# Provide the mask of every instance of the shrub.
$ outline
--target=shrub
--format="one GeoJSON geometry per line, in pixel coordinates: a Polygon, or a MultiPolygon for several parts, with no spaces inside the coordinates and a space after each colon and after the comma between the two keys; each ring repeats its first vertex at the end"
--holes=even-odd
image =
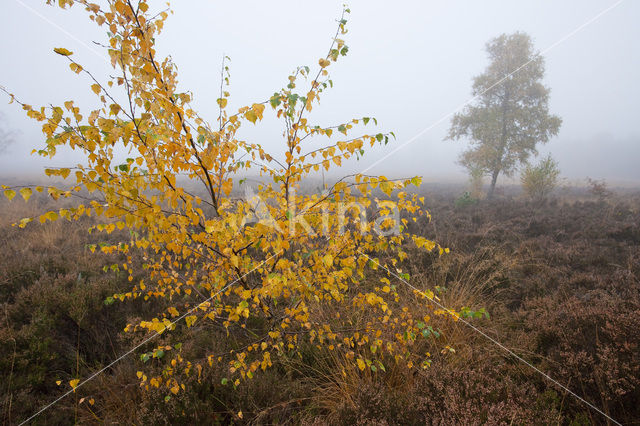
{"type": "Polygon", "coordinates": [[[456,208],[463,208],[468,206],[473,205],[478,203],[478,199],[474,198],[471,194],[471,193],[467,191],[455,201],[455,204],[456,208]]]}
{"type": "MultiPolygon", "coordinates": [[[[170,398],[185,390],[187,378],[206,367],[225,371],[234,386],[271,366],[274,358],[298,351],[304,341],[344,352],[359,371],[381,369],[383,354],[409,367],[425,363],[425,355],[408,351],[416,339],[426,339],[412,316],[424,317],[426,304],[415,301],[435,297],[430,290],[400,295],[390,282],[409,245],[442,254],[446,250],[430,240],[410,234],[399,222],[426,215],[424,199],[403,190],[420,184],[419,176],[399,179],[357,174],[339,180],[319,194],[300,191],[319,169],[330,170],[353,157],[360,158],[370,146],[387,143],[392,133],[363,133],[377,120],[367,117],[346,120],[336,126],[316,126],[309,114],[333,82],[327,69],[349,51],[343,38],[348,11],[345,7],[329,49],[312,71],[307,65],[296,68],[286,79],[286,85],[269,97],[232,111],[229,105],[229,68],[223,64],[218,113],[210,124],[191,107],[193,94],[179,89],[177,70],[170,57],[159,57],[154,44],[169,14],[165,11],[155,14],[145,0],[136,3],[114,0],[106,7],[81,1],[60,0],[60,6],[83,5],[94,23],[110,29],[106,50],[114,68],[112,76],[94,76],[65,48],[54,49],[77,75],[88,80],[102,107],[85,111],[70,100],[59,106],[35,108],[11,96],[33,120],[41,122],[47,144],[36,153],[52,158],[61,146],[84,152],[84,161],[75,168],[46,168],[45,174],[63,179],[68,188],[46,187],[52,198],[84,197],[81,191],[93,193],[87,204],[47,212],[35,219],[42,223],[60,219],[77,220],[90,215],[104,221],[93,228],[106,237],[126,227],[132,237],[90,246],[92,251],[121,255],[126,260],[111,267],[126,276],[131,286],[107,300],[167,301],[155,314],[134,320],[124,330],[142,338],[167,337],[163,344],[141,356],[144,362],[162,363],[164,370],[137,374],[145,389],[159,388],[170,398]],[[234,347],[221,356],[210,348],[189,360],[180,351],[184,339],[208,327],[223,328],[234,347]],[[279,151],[267,152],[263,146],[240,139],[239,128],[256,125],[269,113],[282,122],[284,139],[279,151]],[[236,193],[242,176],[254,171],[266,178],[254,195],[241,200],[236,193]],[[377,190],[396,199],[379,201],[375,220],[361,221],[361,212],[371,208],[373,191],[377,190]],[[351,315],[336,316],[339,307],[348,307],[353,315],[367,310],[369,322],[354,330],[351,315]],[[140,252],[144,260],[141,268],[149,272],[143,280],[133,274],[141,266],[134,261],[140,252]],[[375,282],[367,281],[365,274],[376,274],[375,282]],[[419,313],[402,308],[419,305],[419,313]],[[126,149],[130,158],[117,157],[126,149]]],[[[27,201],[35,192],[45,192],[44,186],[3,187],[9,201],[19,194],[27,201]]],[[[22,229],[35,220],[30,216],[19,221],[22,229]]],[[[434,309],[433,316],[453,314],[434,309]]],[[[75,390],[77,378],[68,383],[75,390]]]]}
{"type": "Polygon", "coordinates": [[[603,201],[613,194],[608,188],[606,181],[603,179],[599,180],[590,178],[587,178],[588,190],[590,194],[598,199],[599,201],[603,201]]]}
{"type": "Polygon", "coordinates": [[[536,166],[527,165],[521,175],[521,182],[523,189],[528,197],[535,200],[544,200],[553,190],[557,185],[560,172],[557,162],[549,155],[543,159],[536,166]]]}

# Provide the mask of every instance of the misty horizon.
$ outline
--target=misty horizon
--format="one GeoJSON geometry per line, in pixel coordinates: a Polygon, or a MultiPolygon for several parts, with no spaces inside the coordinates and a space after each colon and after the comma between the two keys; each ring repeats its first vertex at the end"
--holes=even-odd
{"type": "MultiPolygon", "coordinates": [[[[584,182],[586,178],[605,179],[613,185],[640,184],[640,171],[635,163],[640,156],[640,132],[635,124],[636,103],[640,96],[636,77],[640,68],[640,52],[633,46],[640,37],[640,30],[632,18],[640,13],[640,5],[632,2],[572,2],[559,5],[551,2],[527,2],[516,5],[497,1],[481,4],[411,4],[406,7],[391,8],[382,3],[350,2],[349,33],[345,35],[350,54],[331,70],[335,87],[326,93],[313,117],[326,126],[352,117],[375,116],[380,124],[373,130],[370,124],[364,131],[393,131],[398,138],[387,146],[375,148],[358,162],[351,160],[331,176],[367,168],[422,132],[425,133],[375,166],[371,172],[391,176],[421,175],[429,182],[466,182],[466,170],[457,163],[458,155],[468,144],[444,140],[454,111],[470,99],[472,78],[483,72],[488,63],[485,43],[499,34],[523,31],[532,36],[535,49],[542,52],[547,65],[543,83],[551,89],[549,110],[564,119],[558,135],[539,148],[539,158],[549,153],[558,161],[562,177],[574,182],[584,182]]],[[[231,107],[235,108],[265,99],[285,84],[286,75],[298,65],[315,65],[328,46],[341,2],[326,2],[313,8],[292,2],[276,7],[255,3],[252,7],[188,3],[171,5],[175,9],[158,41],[160,55],[171,55],[178,68],[181,89],[194,92],[196,108],[213,122],[217,114],[216,95],[220,81],[219,68],[223,54],[231,56],[231,107]],[[289,21],[287,29],[269,23],[289,21]]],[[[110,67],[100,56],[103,52],[91,41],[104,41],[105,34],[77,16],[85,13],[77,6],[70,13],[40,4],[11,0],[5,3],[0,30],[4,39],[13,41],[3,46],[1,85],[21,100],[32,105],[60,104],[71,99],[84,106],[94,102],[85,77],[70,72],[65,62],[53,52],[53,47],[67,47],[96,76],[108,75],[110,67]],[[19,37],[14,36],[23,26],[30,29],[19,37]]],[[[18,105],[1,104],[2,128],[13,133],[14,141],[0,157],[0,177],[38,176],[46,166],[74,166],[83,156],[63,151],[52,160],[28,154],[45,143],[39,124],[28,119],[18,105]]],[[[282,146],[281,129],[267,112],[261,125],[243,128],[242,138],[261,143],[276,153],[282,146]]],[[[513,179],[501,177],[499,183],[518,183],[517,174],[513,179]]]]}

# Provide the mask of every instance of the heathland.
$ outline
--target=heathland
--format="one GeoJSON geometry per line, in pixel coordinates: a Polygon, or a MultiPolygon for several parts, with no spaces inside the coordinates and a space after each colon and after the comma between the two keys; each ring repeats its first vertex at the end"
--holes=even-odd
{"type": "MultiPolygon", "coordinates": [[[[618,421],[632,425],[640,416],[640,193],[632,191],[596,194],[575,189],[564,191],[543,202],[531,202],[516,194],[502,193],[489,202],[459,196],[463,189],[421,186],[432,219],[421,218],[411,230],[450,249],[445,255],[416,250],[401,265],[414,285],[435,290],[442,305],[465,314],[458,321],[448,317],[431,318],[430,338],[411,349],[419,353],[430,352],[431,366],[410,369],[388,362],[385,369],[359,371],[343,349],[305,344],[298,353],[274,355],[273,367],[234,387],[221,368],[192,372],[186,390],[168,398],[166,389],[143,390],[135,372],[163,369],[161,357],[144,354],[162,343],[163,336],[117,362],[35,420],[37,424],[85,423],[156,424],[295,423],[300,424],[606,424],[604,417],[558,385],[565,386],[618,421]],[[547,373],[557,384],[539,373],[547,373]]],[[[115,254],[92,253],[92,244],[129,239],[126,229],[107,235],[87,232],[93,218],[85,218],[77,222],[29,223],[23,230],[10,224],[25,216],[36,216],[54,204],[50,199],[34,197],[27,205],[18,199],[0,201],[0,307],[0,411],[3,424],[19,423],[64,393],[69,379],[89,377],[139,343],[143,336],[122,332],[127,324],[156,313],[167,301],[159,299],[155,304],[113,300],[113,294],[128,290],[127,274],[109,266],[123,261],[115,254]]],[[[222,356],[253,341],[250,333],[203,322],[174,332],[185,334],[184,345],[176,349],[193,361],[213,351],[222,356]]],[[[354,327],[365,323],[370,312],[343,307],[354,327]]],[[[400,297],[411,292],[397,279],[400,297]]],[[[135,279],[144,277],[146,270],[134,271],[135,279]]],[[[311,315],[326,316],[335,314],[318,310],[311,315]]],[[[418,312],[425,307],[416,305],[409,308],[418,312]]],[[[380,281],[371,276],[371,287],[380,281]]]]}

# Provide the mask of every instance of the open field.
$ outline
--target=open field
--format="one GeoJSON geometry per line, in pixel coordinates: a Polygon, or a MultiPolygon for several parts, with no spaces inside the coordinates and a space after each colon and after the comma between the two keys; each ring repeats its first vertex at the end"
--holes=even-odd
{"type": "MultiPolygon", "coordinates": [[[[640,409],[640,193],[631,191],[599,200],[585,192],[565,193],[547,202],[535,203],[505,195],[492,202],[455,202],[461,189],[423,188],[433,220],[418,222],[412,231],[433,239],[452,250],[447,256],[416,252],[402,265],[416,287],[438,289],[442,304],[452,309],[486,310],[491,316],[465,319],[473,325],[623,424],[638,424],[640,409]]],[[[226,372],[220,367],[193,374],[185,391],[167,400],[165,390],[143,391],[136,376],[145,347],[128,356],[35,419],[36,424],[100,423],[131,424],[293,423],[326,424],[606,424],[605,418],[463,323],[441,319],[436,321],[440,334],[431,344],[414,349],[431,352],[431,367],[408,369],[388,363],[385,371],[359,371],[346,361],[344,351],[305,345],[301,354],[273,356],[273,367],[238,385],[222,384],[226,372]]],[[[63,393],[70,378],[86,378],[141,341],[143,336],[122,332],[126,324],[156,312],[154,304],[127,301],[104,304],[108,297],[129,287],[126,275],[102,267],[122,260],[115,255],[92,254],[86,245],[105,240],[104,235],[86,233],[90,218],[79,222],[31,223],[24,229],[9,226],[12,221],[45,211],[51,202],[34,198],[28,205],[19,200],[0,202],[0,377],[0,418],[4,424],[17,424],[63,393]]],[[[185,334],[183,352],[192,360],[214,350],[223,354],[252,340],[251,336],[238,329],[227,337],[225,329],[204,325],[175,332],[185,334]]],[[[368,312],[341,312],[353,316],[354,325],[366,320],[368,312]]],[[[124,230],[107,236],[114,241],[129,238],[124,230]]],[[[162,360],[153,360],[143,368],[162,369],[162,360]]],[[[144,277],[145,271],[135,271],[136,278],[144,277]]],[[[330,315],[318,309],[313,315],[330,315]]]]}

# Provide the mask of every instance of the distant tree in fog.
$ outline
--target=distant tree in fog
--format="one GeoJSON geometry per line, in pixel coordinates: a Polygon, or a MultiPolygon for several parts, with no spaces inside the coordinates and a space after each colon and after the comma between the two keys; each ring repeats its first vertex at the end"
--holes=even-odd
{"type": "Polygon", "coordinates": [[[456,140],[464,138],[469,140],[471,147],[460,155],[460,163],[471,172],[480,170],[483,176],[491,176],[491,182],[487,198],[492,197],[499,173],[510,176],[522,165],[526,163],[531,154],[537,154],[536,144],[548,142],[549,138],[557,134],[561,125],[561,118],[549,114],[548,102],[550,89],[544,86],[541,81],[544,75],[544,58],[535,51],[530,36],[520,31],[510,35],[503,34],[489,41],[486,47],[491,62],[485,71],[473,79],[472,93],[475,101],[453,117],[447,139],[456,140]]]}

